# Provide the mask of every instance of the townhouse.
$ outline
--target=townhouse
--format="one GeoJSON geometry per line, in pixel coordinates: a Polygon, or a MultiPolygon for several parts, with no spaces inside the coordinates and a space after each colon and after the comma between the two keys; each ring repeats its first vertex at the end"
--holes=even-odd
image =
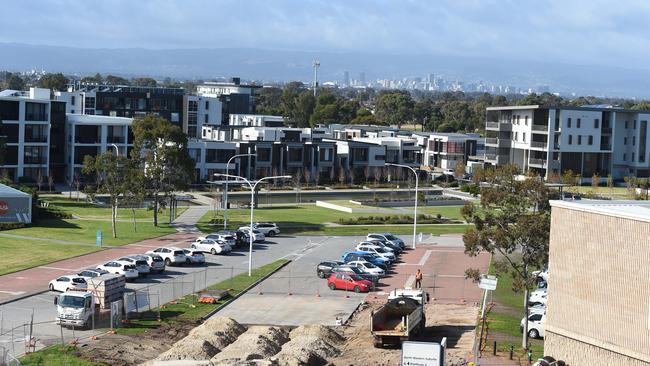
{"type": "Polygon", "coordinates": [[[647,133],[650,111],[629,110],[608,106],[562,107],[547,107],[536,105],[524,106],[494,107],[487,108],[486,129],[486,148],[485,161],[493,165],[516,164],[524,170],[532,170],[547,178],[552,174],[558,174],[570,170],[588,180],[595,174],[605,177],[611,174],[614,179],[621,179],[626,176],[650,177],[650,164],[647,147],[649,138],[647,133]]]}

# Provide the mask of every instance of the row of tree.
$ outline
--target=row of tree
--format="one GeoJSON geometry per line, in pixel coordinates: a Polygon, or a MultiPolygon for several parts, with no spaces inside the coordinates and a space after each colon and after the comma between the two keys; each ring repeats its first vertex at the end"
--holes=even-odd
{"type": "Polygon", "coordinates": [[[191,183],[194,173],[195,162],[190,156],[187,149],[187,137],[178,126],[172,124],[166,119],[152,115],[135,118],[132,125],[134,140],[134,146],[129,156],[117,155],[112,149],[97,156],[86,156],[82,170],[86,185],[85,192],[91,195],[102,194],[108,195],[111,208],[112,236],[117,237],[116,225],[117,209],[119,205],[128,205],[133,208],[134,229],[136,224],[135,215],[135,208],[140,206],[145,200],[151,200],[153,211],[153,224],[158,226],[158,209],[165,205],[171,196],[172,192],[184,189],[191,183]]]}
{"type": "MultiPolygon", "coordinates": [[[[64,91],[71,80],[62,73],[50,73],[43,75],[36,79],[16,73],[6,72],[0,72],[0,89],[24,90],[31,86],[50,89],[54,91],[64,91]]],[[[137,77],[130,79],[112,75],[103,76],[98,73],[93,76],[83,77],[80,81],[83,83],[93,83],[107,85],[124,85],[154,87],[159,85],[155,79],[148,77],[137,77]]],[[[180,86],[172,82],[170,78],[165,78],[162,85],[169,86],[180,86]]]]}

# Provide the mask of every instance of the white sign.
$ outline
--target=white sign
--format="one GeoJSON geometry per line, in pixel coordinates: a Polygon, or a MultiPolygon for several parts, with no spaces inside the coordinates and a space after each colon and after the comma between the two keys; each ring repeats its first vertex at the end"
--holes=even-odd
{"type": "Polygon", "coordinates": [[[494,276],[484,276],[480,279],[478,287],[485,290],[495,290],[497,286],[497,278],[494,276]]]}
{"type": "Polygon", "coordinates": [[[442,366],[444,363],[443,348],[440,344],[431,342],[420,342],[406,341],[402,343],[401,362],[401,366],[442,366]]]}

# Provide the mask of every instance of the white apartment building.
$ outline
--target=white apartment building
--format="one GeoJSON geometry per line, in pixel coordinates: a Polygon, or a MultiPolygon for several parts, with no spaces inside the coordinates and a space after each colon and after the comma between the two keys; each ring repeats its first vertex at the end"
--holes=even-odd
{"type": "Polygon", "coordinates": [[[284,126],[284,117],[280,116],[267,115],[247,114],[230,114],[229,126],[235,126],[258,127],[280,127],[284,126]]]}
{"type": "Polygon", "coordinates": [[[485,162],[497,165],[513,163],[525,170],[535,170],[547,178],[552,171],[559,174],[569,169],[589,180],[595,172],[604,178],[611,173],[615,180],[630,175],[641,177],[650,177],[650,158],[648,154],[648,120],[650,120],[650,111],[628,110],[606,106],[562,107],[553,108],[534,105],[526,106],[492,107],[487,108],[485,162]]]}
{"type": "Polygon", "coordinates": [[[422,165],[432,170],[454,170],[457,164],[466,164],[469,157],[477,155],[478,142],[482,139],[477,134],[444,133],[434,132],[428,133],[418,133],[413,135],[421,136],[419,141],[424,151],[424,159],[422,165]]]}
{"type": "Polygon", "coordinates": [[[369,137],[353,138],[352,141],[357,141],[385,146],[384,162],[389,163],[400,164],[414,167],[418,167],[421,165],[422,153],[422,149],[417,145],[417,138],[400,136],[396,137],[388,136],[381,136],[381,133],[368,133],[369,137]]]}
{"type": "MultiPolygon", "coordinates": [[[[214,173],[222,173],[226,172],[228,160],[237,153],[237,144],[233,142],[217,141],[190,139],[188,142],[188,148],[190,156],[196,161],[196,172],[195,181],[210,180],[214,180],[214,173]]],[[[240,162],[233,160],[230,166],[231,174],[240,162]]]]}
{"type": "Polygon", "coordinates": [[[3,163],[0,167],[0,173],[13,181],[24,180],[34,182],[40,177],[46,181],[52,167],[53,173],[58,166],[58,158],[62,156],[63,140],[62,131],[64,130],[65,118],[64,104],[50,100],[50,89],[30,88],[29,92],[6,90],[0,92],[0,119],[2,123],[2,133],[6,140],[6,146],[3,158],[3,163]],[[51,159],[51,149],[58,157],[51,159]]]}
{"type": "Polygon", "coordinates": [[[70,182],[74,181],[76,175],[79,175],[86,155],[96,156],[112,149],[123,156],[128,156],[133,146],[133,137],[130,130],[133,119],[131,118],[76,114],[68,114],[66,120],[66,137],[65,160],[67,168],[65,174],[66,180],[70,182]]]}
{"type": "Polygon", "coordinates": [[[214,97],[191,95],[185,95],[183,100],[184,108],[183,127],[183,131],[187,134],[189,138],[201,138],[201,135],[203,126],[218,126],[222,125],[223,112],[222,107],[222,103],[218,98],[214,97]]]}

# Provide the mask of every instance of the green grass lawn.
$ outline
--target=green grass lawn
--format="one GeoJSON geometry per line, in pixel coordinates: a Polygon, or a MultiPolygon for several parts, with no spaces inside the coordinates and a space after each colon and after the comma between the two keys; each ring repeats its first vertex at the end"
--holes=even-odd
{"type": "Polygon", "coordinates": [[[418,207],[418,214],[424,214],[435,215],[439,214],[443,217],[459,220],[464,220],[461,214],[461,210],[463,206],[461,205],[456,206],[438,206],[422,207],[418,207]]]}
{"type": "Polygon", "coordinates": [[[80,366],[92,366],[103,365],[103,363],[98,363],[78,356],[78,351],[76,347],[72,346],[55,345],[27,355],[20,359],[21,365],[30,366],[67,366],[71,365],[80,366]]]}
{"type": "MultiPolygon", "coordinates": [[[[66,196],[60,195],[54,195],[50,196],[42,196],[41,200],[48,202],[51,205],[73,214],[75,217],[93,219],[110,219],[110,208],[102,207],[88,203],[83,200],[78,201],[74,198],[71,199],[66,196]]],[[[153,220],[153,211],[145,208],[140,208],[135,210],[136,220],[153,220]]],[[[133,210],[126,208],[118,208],[117,220],[133,220],[133,210]]],[[[159,220],[169,216],[168,210],[163,210],[159,215],[159,220]]],[[[180,206],[176,209],[179,216],[187,208],[180,206]]]]}
{"type": "Polygon", "coordinates": [[[0,275],[6,274],[60,260],[96,251],[101,249],[92,246],[55,244],[46,241],[19,239],[0,237],[0,253],[8,253],[12,254],[0,256],[0,275]]]}
{"type": "MultiPolygon", "coordinates": [[[[267,221],[277,223],[284,234],[315,235],[357,235],[371,231],[389,231],[398,234],[405,234],[412,233],[412,226],[408,225],[366,226],[361,225],[347,226],[336,226],[328,227],[323,224],[329,222],[335,223],[340,218],[352,218],[372,215],[364,213],[347,213],[311,205],[260,208],[254,210],[254,221],[261,222],[267,221]]],[[[437,235],[447,233],[462,233],[466,231],[467,225],[432,225],[418,225],[418,231],[426,234],[433,233],[437,235]]],[[[228,211],[229,227],[234,228],[248,224],[250,211],[246,209],[233,209],[228,211]]],[[[208,224],[214,216],[214,211],[205,214],[197,226],[204,232],[218,231],[222,226],[208,224]]],[[[446,210],[448,214],[453,214],[454,210],[446,210]]],[[[217,214],[221,217],[222,213],[220,210],[217,214]]]]}

